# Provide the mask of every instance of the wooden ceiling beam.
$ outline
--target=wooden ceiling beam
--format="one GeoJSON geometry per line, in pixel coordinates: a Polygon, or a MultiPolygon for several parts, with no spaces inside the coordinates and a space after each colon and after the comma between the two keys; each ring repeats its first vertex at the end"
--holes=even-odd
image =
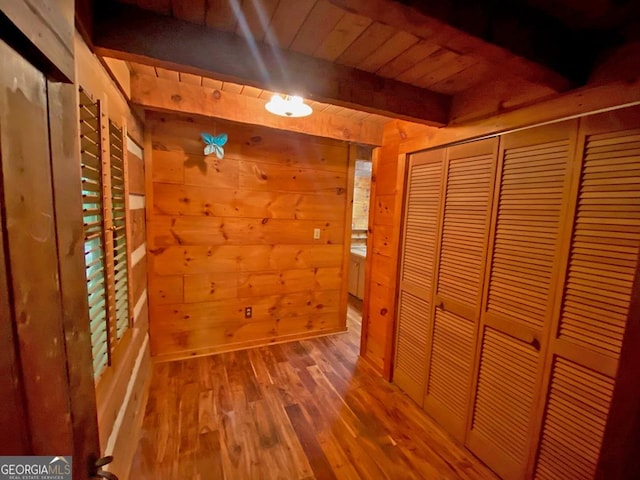
{"type": "Polygon", "coordinates": [[[127,5],[111,2],[97,2],[94,26],[94,44],[96,53],[139,63],[144,63],[283,93],[296,93],[313,100],[433,126],[443,126],[449,121],[451,97],[369,73],[289,51],[283,51],[269,45],[251,42],[242,37],[182,21],[127,5]]]}
{"type": "Polygon", "coordinates": [[[334,115],[323,112],[314,112],[310,117],[296,118],[280,117],[267,112],[265,108],[266,100],[220,90],[134,73],[131,77],[131,101],[147,109],[165,112],[177,112],[218,118],[245,123],[357,143],[378,146],[382,144],[383,124],[378,122],[360,121],[338,115],[334,115]]]}
{"type": "Polygon", "coordinates": [[[588,42],[589,38],[570,31],[556,20],[528,7],[525,2],[485,0],[444,0],[436,2],[420,2],[416,0],[328,0],[333,4],[346,10],[410,33],[418,37],[443,46],[457,53],[475,57],[488,62],[499,71],[507,71],[516,76],[559,92],[569,89],[573,83],[584,83],[593,59],[585,59],[584,55],[596,55],[588,50],[593,46],[581,42],[588,42]]]}

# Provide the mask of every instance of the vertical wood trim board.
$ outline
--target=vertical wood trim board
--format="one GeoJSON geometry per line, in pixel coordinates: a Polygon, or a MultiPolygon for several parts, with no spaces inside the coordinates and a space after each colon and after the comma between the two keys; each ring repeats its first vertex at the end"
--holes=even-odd
{"type": "MultiPolygon", "coordinates": [[[[398,273],[401,267],[398,256],[392,254],[393,251],[397,251],[397,246],[400,242],[401,234],[401,228],[387,228],[389,227],[380,225],[377,227],[379,232],[386,230],[388,247],[384,249],[373,248],[374,254],[385,254],[390,258],[389,263],[393,273],[386,289],[379,289],[387,295],[382,296],[382,300],[378,314],[384,319],[384,329],[379,329],[384,337],[389,338],[393,338],[396,326],[394,321],[395,317],[395,309],[390,306],[397,301],[398,291],[398,273]]],[[[395,194],[400,198],[403,198],[404,192],[404,188],[408,156],[403,154],[397,156],[398,165],[397,170],[397,174],[393,185],[395,194]]],[[[391,382],[392,374],[392,362],[386,360],[394,357],[393,342],[380,342],[378,339],[378,343],[384,347],[382,361],[384,378],[391,382]]],[[[404,201],[396,201],[395,206],[394,217],[398,218],[402,216],[404,205],[404,201]]],[[[379,295],[378,301],[381,300],[379,295]]]]}
{"type": "MultiPolygon", "coordinates": [[[[373,298],[373,293],[372,284],[374,283],[371,258],[374,251],[373,237],[374,238],[373,232],[375,228],[375,208],[372,207],[373,200],[376,196],[375,170],[379,162],[380,148],[373,149],[371,157],[372,161],[372,175],[370,189],[370,203],[368,220],[367,250],[368,254],[365,263],[365,279],[364,290],[363,299],[362,320],[362,327],[360,341],[360,355],[368,361],[373,364],[369,358],[368,353],[368,340],[371,333],[369,326],[369,321],[371,314],[373,298]]],[[[392,342],[387,342],[388,346],[392,342]]]]}
{"type": "MultiPolygon", "coordinates": [[[[11,292],[12,314],[6,321],[13,323],[25,397],[25,410],[30,432],[31,455],[43,455],[56,451],[68,456],[73,450],[73,431],[70,419],[69,389],[63,325],[62,302],[59,280],[56,222],[53,197],[47,90],[47,81],[43,74],[5,43],[0,40],[0,123],[2,134],[1,192],[3,196],[5,253],[10,266],[9,287],[11,292]]],[[[77,238],[81,243],[81,232],[77,238]]]]}
{"type": "Polygon", "coordinates": [[[148,386],[150,382],[151,367],[148,335],[144,332],[137,330],[136,334],[144,336],[128,380],[122,405],[117,414],[112,431],[107,441],[104,451],[105,455],[114,455],[114,462],[106,467],[105,469],[118,475],[118,479],[127,480],[129,473],[130,467],[135,451],[139,434],[141,420],[144,413],[148,386]]]}
{"type": "Polygon", "coordinates": [[[188,118],[154,113],[147,116],[149,132],[147,164],[148,186],[153,192],[147,196],[147,236],[149,260],[152,355],[164,360],[227,350],[344,330],[346,325],[346,276],[344,269],[349,257],[351,194],[353,179],[348,144],[340,142],[216,120],[188,118]],[[204,155],[200,132],[228,133],[224,159],[204,155]],[[245,315],[245,307],[251,307],[251,318],[245,315]],[[313,238],[317,228],[320,238],[313,238]]]}
{"type": "Polygon", "coordinates": [[[355,176],[355,172],[357,155],[357,146],[352,144],[348,146],[347,155],[347,180],[344,211],[344,221],[343,225],[344,231],[342,242],[343,247],[343,260],[341,269],[344,279],[341,283],[340,299],[339,314],[339,318],[345,318],[346,322],[348,297],[349,293],[348,276],[350,261],[350,251],[352,227],[355,176]]]}
{"type": "MultiPolygon", "coordinates": [[[[7,434],[0,437],[0,455],[21,455],[32,451],[30,439],[30,427],[26,413],[27,407],[19,359],[20,349],[13,303],[11,299],[13,283],[10,277],[11,268],[10,261],[11,255],[7,236],[6,211],[6,202],[4,195],[0,195],[0,293],[0,350],[0,374],[7,384],[3,391],[0,413],[0,428],[7,434]]],[[[3,170],[4,163],[8,161],[1,142],[0,144],[0,172],[3,170]]],[[[13,52],[4,43],[0,41],[0,56],[4,59],[5,55],[13,52]]],[[[0,133],[8,119],[0,112],[0,133]]],[[[0,96],[0,108],[6,108],[3,100],[0,96]]],[[[4,178],[0,173],[0,181],[4,178]]]]}
{"type": "Polygon", "coordinates": [[[397,303],[397,271],[400,263],[397,254],[402,233],[400,223],[393,221],[402,217],[404,184],[404,174],[407,161],[406,155],[398,155],[398,144],[392,144],[375,150],[372,164],[371,199],[371,208],[366,265],[366,276],[371,279],[365,286],[365,299],[363,310],[363,333],[361,347],[361,355],[390,382],[393,351],[394,326],[397,303]],[[385,248],[375,248],[381,245],[385,248]]]}

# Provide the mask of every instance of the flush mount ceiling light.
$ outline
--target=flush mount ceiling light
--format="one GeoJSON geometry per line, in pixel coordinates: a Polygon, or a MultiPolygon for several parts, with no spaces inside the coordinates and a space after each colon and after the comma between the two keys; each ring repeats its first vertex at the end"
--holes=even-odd
{"type": "Polygon", "coordinates": [[[292,96],[286,95],[283,99],[283,97],[275,93],[265,107],[269,112],[280,116],[289,117],[304,117],[310,115],[312,112],[312,108],[308,105],[304,103],[303,99],[299,96],[292,96]]]}

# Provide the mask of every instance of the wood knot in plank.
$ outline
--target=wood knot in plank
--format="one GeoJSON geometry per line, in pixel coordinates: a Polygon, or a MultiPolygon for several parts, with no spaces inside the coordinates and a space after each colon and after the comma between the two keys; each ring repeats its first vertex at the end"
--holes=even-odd
{"type": "Polygon", "coordinates": [[[268,177],[263,171],[262,172],[258,166],[254,165],[253,167],[253,171],[256,176],[259,180],[265,181],[269,178],[268,177]]]}

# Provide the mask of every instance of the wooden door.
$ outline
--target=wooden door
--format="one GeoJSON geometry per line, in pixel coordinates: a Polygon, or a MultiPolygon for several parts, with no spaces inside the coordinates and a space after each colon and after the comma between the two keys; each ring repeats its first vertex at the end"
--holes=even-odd
{"type": "Polygon", "coordinates": [[[498,149],[498,138],[493,138],[448,148],[445,161],[444,199],[437,259],[437,281],[429,319],[427,349],[429,353],[424,408],[450,433],[460,440],[464,439],[472,376],[473,360],[480,313],[495,171],[498,149]]]}
{"type": "MultiPolygon", "coordinates": [[[[30,449],[29,436],[29,428],[25,412],[23,388],[18,357],[15,327],[9,293],[9,281],[8,274],[10,267],[5,249],[4,235],[3,228],[0,228],[0,377],[5,382],[0,399],[0,431],[11,433],[7,435],[0,435],[0,455],[19,455],[30,449]]],[[[0,197],[0,227],[6,224],[3,217],[4,207],[4,199],[0,197]]],[[[0,133],[2,130],[2,118],[0,114],[0,133]]],[[[2,153],[0,149],[0,166],[2,163],[2,153]]]]}
{"type": "Polygon", "coordinates": [[[575,183],[573,197],[576,198],[574,222],[568,222],[570,239],[566,247],[561,275],[564,285],[559,285],[549,349],[546,358],[544,390],[546,394],[540,418],[540,443],[532,466],[535,479],[571,479],[594,478],[610,407],[621,348],[628,320],[640,247],[640,108],[588,117],[581,120],[575,176],[581,180],[575,183]]]}
{"type": "Polygon", "coordinates": [[[499,187],[495,191],[490,242],[474,378],[474,400],[470,412],[466,445],[488,465],[505,479],[524,478],[532,444],[535,411],[542,379],[543,364],[560,264],[563,226],[566,221],[569,189],[571,180],[570,169],[578,122],[570,121],[506,135],[501,138],[498,175],[499,187]]]}
{"type": "Polygon", "coordinates": [[[3,428],[6,423],[5,412],[16,416],[3,433],[4,438],[16,442],[8,447],[3,441],[1,455],[73,455],[74,478],[86,478],[91,455],[99,454],[88,326],[81,236],[82,226],[80,168],[77,156],[77,116],[74,85],[50,83],[43,74],[8,45],[0,40],[0,199],[2,242],[0,265],[0,309],[3,335],[0,356],[3,371],[10,370],[13,388],[12,395],[3,398],[3,428]]]}
{"type": "Polygon", "coordinates": [[[439,235],[438,229],[443,171],[444,149],[413,154],[409,161],[402,244],[402,253],[399,292],[393,381],[415,401],[422,404],[426,379],[427,335],[429,311],[431,311],[436,252],[439,235]]]}

